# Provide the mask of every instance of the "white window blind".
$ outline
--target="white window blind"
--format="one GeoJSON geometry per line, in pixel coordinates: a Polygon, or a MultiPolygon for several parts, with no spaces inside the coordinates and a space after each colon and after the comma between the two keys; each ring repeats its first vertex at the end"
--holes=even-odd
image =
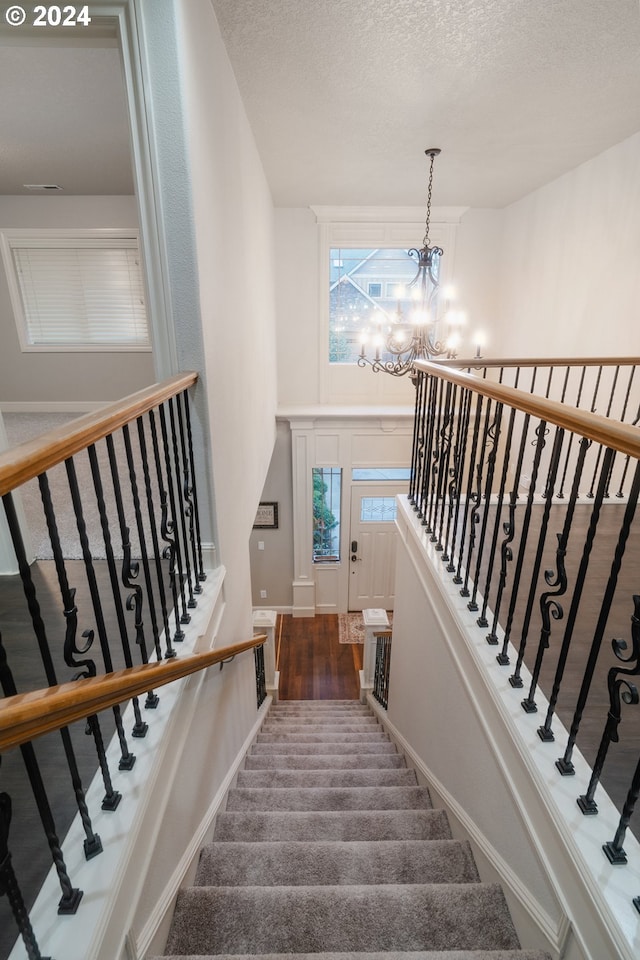
{"type": "Polygon", "coordinates": [[[22,309],[22,340],[27,349],[33,347],[96,349],[149,349],[150,342],[144,295],[144,287],[138,246],[136,239],[70,239],[10,240],[12,258],[22,309]]]}

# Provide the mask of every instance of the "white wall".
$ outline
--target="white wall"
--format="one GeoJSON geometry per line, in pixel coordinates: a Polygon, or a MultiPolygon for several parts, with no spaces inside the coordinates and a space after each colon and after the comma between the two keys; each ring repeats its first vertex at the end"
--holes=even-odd
{"type": "MultiPolygon", "coordinates": [[[[45,404],[53,402],[75,403],[117,400],[155,381],[152,354],[139,352],[97,353],[21,353],[4,267],[0,261],[0,398],[0,402],[45,404]]],[[[7,228],[138,228],[136,201],[134,196],[5,196],[0,198],[0,230],[7,228]]]]}
{"type": "Polygon", "coordinates": [[[253,529],[250,538],[251,573],[253,606],[290,611],[293,596],[292,585],[294,574],[293,549],[293,519],[291,433],[288,422],[277,422],[277,437],[268,473],[260,500],[276,502],[278,506],[278,529],[253,529]],[[263,589],[267,594],[266,599],[259,596],[263,589]],[[264,549],[258,549],[261,542],[264,549]]]}
{"type": "MultiPolygon", "coordinates": [[[[278,397],[280,404],[308,404],[345,402],[368,405],[413,404],[413,389],[407,377],[400,380],[380,373],[376,374],[353,365],[342,395],[323,397],[320,364],[325,362],[326,352],[321,338],[320,293],[324,278],[320,271],[319,229],[314,213],[309,209],[280,208],[275,211],[277,308],[278,319],[278,397]]],[[[468,314],[468,347],[460,353],[470,355],[474,332],[479,326],[486,330],[491,344],[498,305],[498,272],[502,217],[501,210],[468,210],[463,216],[456,232],[455,248],[444,252],[450,263],[461,306],[468,314]]],[[[420,246],[425,224],[416,224],[415,241],[420,246]]]]}
{"type": "Polygon", "coordinates": [[[640,297],[640,134],[635,135],[512,205],[504,211],[504,237],[500,255],[501,291],[500,334],[495,339],[496,355],[562,356],[639,355],[638,305],[640,297]]]}
{"type": "Polygon", "coordinates": [[[196,245],[204,358],[213,459],[219,555],[229,572],[227,602],[234,607],[230,626],[237,638],[251,634],[251,593],[248,543],[274,444],[276,387],[272,201],[262,166],[210,3],[203,0],[180,5],[181,56],[187,148],[193,195],[193,223],[196,245]]]}

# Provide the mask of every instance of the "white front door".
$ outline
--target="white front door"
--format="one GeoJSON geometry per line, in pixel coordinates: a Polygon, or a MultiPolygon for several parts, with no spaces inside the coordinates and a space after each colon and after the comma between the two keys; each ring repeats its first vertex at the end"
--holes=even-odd
{"type": "Polygon", "coordinates": [[[407,483],[377,483],[353,484],[351,490],[351,506],[349,568],[349,610],[355,611],[371,608],[393,609],[394,603],[395,562],[397,530],[395,525],[396,507],[396,495],[406,493],[407,483]]]}

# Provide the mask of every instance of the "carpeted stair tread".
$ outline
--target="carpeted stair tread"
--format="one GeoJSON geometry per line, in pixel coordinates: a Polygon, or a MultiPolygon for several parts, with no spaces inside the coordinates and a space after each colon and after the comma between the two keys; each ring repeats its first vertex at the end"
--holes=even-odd
{"type": "Polygon", "coordinates": [[[412,841],[355,841],[348,843],[332,841],[300,842],[219,842],[210,844],[203,850],[194,884],[201,886],[334,885],[374,884],[478,883],[479,877],[469,844],[454,840],[416,842],[412,841]]]}
{"type": "Polygon", "coordinates": [[[445,811],[429,809],[383,810],[370,810],[335,811],[232,811],[217,815],[213,841],[241,841],[246,842],[292,840],[308,841],[319,840],[410,840],[451,839],[451,833],[445,811]]]}
{"type": "MultiPolygon", "coordinates": [[[[260,732],[257,736],[255,743],[354,743],[353,734],[337,733],[324,734],[312,732],[301,734],[297,731],[289,733],[266,733],[260,732]]],[[[358,737],[358,742],[389,742],[389,735],[383,732],[381,727],[375,731],[360,733],[358,737]]]]}
{"type": "Polygon", "coordinates": [[[398,810],[431,808],[431,800],[427,789],[419,786],[374,786],[340,787],[318,787],[300,788],[296,787],[238,788],[228,791],[226,811],[309,811],[398,810]]]}
{"type": "Polygon", "coordinates": [[[164,960],[364,960],[551,960],[544,952],[521,949],[500,886],[481,883],[469,844],[453,840],[445,811],[432,809],[430,796],[368,707],[356,701],[288,701],[272,706],[215,823],[213,841],[202,851],[194,886],[179,893],[164,960]]]}
{"type": "MultiPolygon", "coordinates": [[[[524,949],[491,951],[479,950],[393,951],[391,955],[387,952],[337,952],[260,954],[260,960],[551,960],[550,955],[544,951],[524,949]]],[[[256,954],[246,954],[186,955],[150,958],[150,960],[255,960],[256,954]]]]}
{"type": "Polygon", "coordinates": [[[396,753],[391,755],[381,754],[362,754],[352,755],[320,754],[290,755],[277,754],[260,756],[250,755],[246,757],[245,769],[272,769],[276,767],[287,769],[344,769],[367,768],[385,769],[406,767],[406,762],[402,755],[396,753]]]}
{"type": "Polygon", "coordinates": [[[407,768],[384,770],[370,770],[366,769],[352,770],[285,770],[281,769],[269,770],[243,770],[238,773],[236,784],[238,788],[345,787],[386,786],[417,786],[415,771],[407,768]]]}
{"type": "Polygon", "coordinates": [[[174,920],[167,945],[167,953],[276,952],[312,952],[338,950],[512,949],[520,947],[500,886],[493,884],[467,883],[463,884],[361,885],[334,887],[307,886],[259,887],[191,887],[179,893],[174,920]]]}
{"type": "Polygon", "coordinates": [[[285,755],[302,754],[310,755],[327,754],[336,756],[341,755],[384,754],[398,754],[395,744],[390,741],[374,742],[360,742],[355,743],[351,742],[347,743],[324,742],[316,743],[266,743],[254,744],[250,750],[250,756],[263,755],[285,755]]]}

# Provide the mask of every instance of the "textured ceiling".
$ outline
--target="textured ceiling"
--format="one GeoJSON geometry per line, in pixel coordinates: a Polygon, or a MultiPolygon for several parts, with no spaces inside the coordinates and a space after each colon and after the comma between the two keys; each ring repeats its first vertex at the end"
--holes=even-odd
{"type": "MultiPolygon", "coordinates": [[[[277,206],[324,204],[365,205],[423,205],[425,197],[426,147],[439,146],[443,152],[436,165],[434,204],[502,207],[640,130],[640,0],[268,0],[212,0],[277,206]]],[[[23,183],[58,183],[70,194],[119,194],[133,191],[124,91],[118,51],[108,40],[51,47],[26,38],[17,46],[14,31],[0,29],[0,194],[24,193],[23,183]]]]}
{"type": "Polygon", "coordinates": [[[59,184],[67,194],[127,195],[133,193],[133,185],[126,100],[119,51],[115,42],[101,41],[99,47],[66,43],[28,45],[3,39],[0,46],[0,195],[26,194],[23,184],[59,184]]]}
{"type": "Polygon", "coordinates": [[[434,204],[502,207],[640,130],[640,5],[638,0],[285,0],[212,0],[277,205],[340,204],[422,204],[425,192],[425,147],[439,146],[443,152],[436,166],[434,204]]]}

